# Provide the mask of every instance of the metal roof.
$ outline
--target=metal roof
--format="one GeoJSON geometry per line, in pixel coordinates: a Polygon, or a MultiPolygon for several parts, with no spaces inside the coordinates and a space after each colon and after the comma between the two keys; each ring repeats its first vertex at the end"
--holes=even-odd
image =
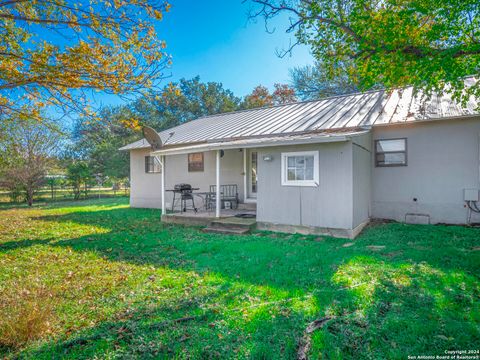
{"type": "Polygon", "coordinates": [[[210,142],[204,143],[188,144],[171,147],[154,151],[153,154],[162,155],[166,155],[181,154],[193,152],[199,152],[224,149],[239,148],[253,148],[268,147],[274,144],[276,146],[318,143],[335,142],[342,142],[347,141],[354,137],[368,132],[367,129],[362,131],[349,131],[312,133],[262,137],[255,137],[226,141],[210,142]]]}
{"type": "MultiPolygon", "coordinates": [[[[180,125],[159,133],[163,143],[167,147],[190,145],[200,143],[227,141],[256,137],[266,137],[310,133],[333,132],[341,130],[365,128],[382,125],[408,123],[419,121],[446,119],[477,115],[477,103],[472,96],[464,107],[452,100],[450,94],[434,95],[426,99],[421,92],[414,94],[413,87],[391,90],[374,91],[337,96],[314,101],[300,102],[268,107],[225,113],[203,117],[180,125]]],[[[139,140],[120,149],[127,150],[142,148],[148,148],[149,144],[144,140],[139,140]]],[[[477,80],[469,77],[466,81],[467,86],[472,84],[477,80]]]]}

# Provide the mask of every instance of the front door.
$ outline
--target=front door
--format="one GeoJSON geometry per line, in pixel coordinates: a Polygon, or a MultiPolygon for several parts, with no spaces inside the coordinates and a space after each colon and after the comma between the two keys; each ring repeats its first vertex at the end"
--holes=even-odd
{"type": "Polygon", "coordinates": [[[249,151],[248,162],[248,197],[254,199],[256,199],[257,195],[257,170],[258,160],[257,151],[249,151]]]}

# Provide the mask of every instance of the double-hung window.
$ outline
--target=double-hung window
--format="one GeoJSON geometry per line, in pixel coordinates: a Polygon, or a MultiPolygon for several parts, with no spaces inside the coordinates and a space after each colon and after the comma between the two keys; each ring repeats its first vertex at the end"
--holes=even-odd
{"type": "Polygon", "coordinates": [[[161,165],[159,161],[156,157],[152,156],[145,156],[145,172],[148,173],[160,173],[161,171],[161,165]]]}
{"type": "Polygon", "coordinates": [[[400,138],[398,139],[384,139],[375,141],[375,163],[377,167],[407,166],[407,138],[400,138]]]}
{"type": "Polygon", "coordinates": [[[318,151],[306,151],[304,152],[297,152],[281,153],[281,159],[282,163],[281,167],[282,175],[282,186],[319,186],[319,155],[318,151]]]}

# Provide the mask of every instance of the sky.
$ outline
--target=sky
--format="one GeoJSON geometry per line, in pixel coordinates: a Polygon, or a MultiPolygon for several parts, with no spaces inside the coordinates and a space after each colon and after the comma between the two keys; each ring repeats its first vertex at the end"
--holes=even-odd
{"type": "Polygon", "coordinates": [[[171,0],[172,8],[158,27],[158,33],[167,41],[167,50],[173,57],[173,64],[170,70],[173,80],[184,77],[189,78],[199,75],[203,81],[215,81],[222,82],[226,88],[231,89],[237,96],[243,96],[252,91],[255,86],[261,84],[271,88],[275,82],[289,83],[289,68],[313,63],[313,59],[306,47],[296,47],[291,57],[278,58],[275,50],[288,48],[290,43],[295,41],[293,34],[286,34],[285,30],[288,25],[288,17],[277,18],[268,28],[276,30],[270,35],[265,29],[265,22],[260,18],[255,24],[248,20],[248,13],[253,4],[239,0],[171,0]]]}
{"type": "MultiPolygon", "coordinates": [[[[183,78],[192,78],[199,75],[203,82],[214,81],[223,83],[224,87],[231,90],[238,96],[243,96],[251,92],[259,83],[272,89],[274,83],[289,83],[289,69],[296,66],[301,66],[313,63],[313,59],[306,47],[296,46],[291,57],[278,58],[276,50],[286,49],[294,39],[294,35],[284,33],[289,21],[287,17],[278,18],[268,27],[275,30],[272,35],[266,31],[263,19],[259,19],[255,24],[248,20],[248,12],[252,5],[241,0],[171,0],[171,9],[157,27],[159,37],[167,42],[167,52],[172,55],[173,65],[164,72],[169,78],[165,80],[165,84],[183,78]]],[[[116,103],[115,99],[104,98],[103,103],[116,103]]]]}

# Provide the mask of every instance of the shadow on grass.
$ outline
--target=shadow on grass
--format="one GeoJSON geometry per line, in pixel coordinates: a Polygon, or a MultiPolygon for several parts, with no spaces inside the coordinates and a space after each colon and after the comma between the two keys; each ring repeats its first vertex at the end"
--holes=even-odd
{"type": "MultiPolygon", "coordinates": [[[[58,354],[71,358],[106,355],[133,358],[219,358],[288,359],[295,358],[298,344],[308,323],[318,317],[326,315],[334,317],[325,327],[313,334],[311,358],[375,359],[379,358],[396,359],[412,353],[441,354],[446,350],[472,347],[480,341],[478,326],[478,285],[473,278],[457,273],[443,273],[426,265],[415,265],[404,267],[385,264],[371,257],[355,257],[338,268],[332,278],[332,284],[314,295],[312,299],[297,297],[307,302],[295,301],[285,303],[265,304],[255,308],[247,306],[235,308],[226,302],[225,292],[233,299],[245,295],[246,291],[232,292],[227,289],[215,289],[201,296],[196,294],[164,305],[137,309],[119,314],[115,320],[104,322],[93,328],[76,333],[67,339],[44,345],[28,354],[36,358],[51,358],[58,354]],[[353,283],[365,285],[349,289],[344,289],[353,283]],[[438,294],[441,289],[450,290],[438,294]]],[[[233,280],[226,278],[227,283],[233,280]]]]}
{"type": "MultiPolygon", "coordinates": [[[[48,215],[35,218],[42,221],[62,223],[66,222],[101,227],[109,232],[56,241],[40,239],[43,243],[59,246],[67,246],[78,251],[94,251],[113,261],[126,261],[136,264],[181,268],[203,272],[212,271],[263,285],[282,286],[292,289],[307,289],[325,284],[337,267],[352,257],[360,255],[371,256],[381,261],[394,264],[426,262],[432,266],[444,270],[459,270],[477,276],[480,272],[480,251],[474,251],[480,237],[480,229],[457,226],[438,226],[408,225],[395,223],[372,226],[365,231],[349,247],[349,240],[323,237],[268,233],[257,233],[246,236],[233,236],[201,233],[197,228],[160,223],[160,210],[146,209],[116,208],[111,209],[99,207],[99,210],[74,212],[58,215],[48,215]]],[[[0,249],[10,250],[36,244],[37,240],[1,244],[0,249]]],[[[108,207],[117,206],[109,202],[108,207]]]]}
{"type": "Polygon", "coordinates": [[[186,271],[194,271],[202,277],[218,273],[225,281],[204,297],[186,296],[186,306],[172,304],[145,309],[140,306],[127,315],[75,334],[66,340],[46,345],[34,353],[35,357],[48,357],[62,353],[69,357],[111,354],[127,357],[183,357],[204,358],[213,357],[292,358],[307,323],[321,316],[330,315],[334,317],[324,328],[313,334],[311,357],[344,358],[400,358],[410,354],[441,354],[444,350],[469,348],[480,341],[479,328],[480,321],[479,252],[474,250],[480,237],[480,230],[461,227],[421,226],[386,224],[368,228],[356,241],[310,236],[262,233],[245,236],[232,236],[205,234],[193,228],[161,224],[158,210],[115,209],[40,216],[38,220],[52,222],[70,222],[107,228],[110,232],[63,240],[43,239],[3,243],[0,251],[8,251],[41,243],[96,253],[108,260],[186,271]],[[243,296],[254,296],[261,287],[263,296],[277,299],[312,299],[306,303],[295,300],[287,303],[266,305],[246,312],[227,306],[218,312],[204,309],[200,304],[230,303],[243,296]],[[191,316],[195,319],[160,326],[164,321],[191,316]]]}
{"type": "Polygon", "coordinates": [[[47,245],[51,244],[56,240],[53,238],[46,238],[48,239],[34,240],[30,239],[15,241],[6,242],[0,243],[0,252],[6,252],[14,250],[21,248],[25,248],[33,246],[42,245],[47,245]]]}
{"type": "MultiPolygon", "coordinates": [[[[136,309],[132,312],[121,313],[114,321],[104,322],[95,327],[79,332],[68,338],[45,344],[24,354],[35,359],[52,359],[60,354],[67,358],[92,358],[106,356],[128,358],[183,358],[204,359],[247,358],[261,359],[280,358],[290,359],[295,358],[297,337],[302,333],[305,316],[300,312],[261,311],[253,316],[242,326],[238,326],[242,316],[237,313],[230,313],[226,319],[225,313],[214,310],[201,311],[190,303],[172,302],[167,306],[158,306],[136,309]],[[271,312],[278,316],[270,316],[271,312]]],[[[216,294],[210,294],[201,298],[196,298],[196,304],[208,303],[216,294]]]]}
{"type": "Polygon", "coordinates": [[[394,359],[403,358],[408,354],[443,355],[445,350],[452,350],[471,347],[480,341],[480,304],[479,300],[480,288],[478,277],[467,274],[460,270],[442,271],[423,262],[417,263],[388,263],[370,256],[357,256],[340,266],[332,278],[333,283],[346,286],[357,284],[364,284],[348,290],[350,298],[337,298],[332,301],[330,311],[337,316],[317,338],[317,349],[321,349],[321,344],[329,343],[329,347],[324,349],[323,356],[335,358],[339,354],[346,358],[362,358],[366,357],[394,359]]]}

